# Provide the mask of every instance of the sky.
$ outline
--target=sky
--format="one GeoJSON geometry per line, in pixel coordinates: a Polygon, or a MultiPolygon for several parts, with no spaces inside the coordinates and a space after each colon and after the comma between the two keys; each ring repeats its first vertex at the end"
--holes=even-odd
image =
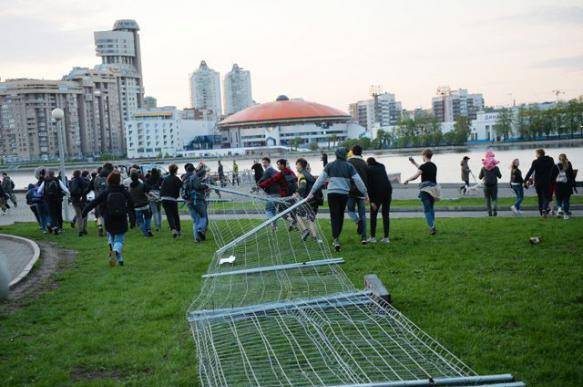
{"type": "Polygon", "coordinates": [[[203,59],[223,76],[235,63],[251,71],[254,100],[261,103],[271,101],[281,94],[326,104],[347,111],[349,103],[368,98],[370,85],[379,85],[387,92],[394,93],[406,109],[429,108],[438,87],[443,85],[483,93],[487,105],[496,106],[517,103],[556,100],[553,90],[561,90],[560,99],[569,99],[583,94],[583,1],[563,0],[422,0],[209,0],[205,1],[51,0],[0,0],[0,79],[25,78],[59,79],[74,66],[92,67],[101,60],[95,56],[93,31],[111,30],[116,19],[135,19],[140,27],[145,94],[158,98],[158,105],[189,106],[189,74],[197,68],[203,59]]]}

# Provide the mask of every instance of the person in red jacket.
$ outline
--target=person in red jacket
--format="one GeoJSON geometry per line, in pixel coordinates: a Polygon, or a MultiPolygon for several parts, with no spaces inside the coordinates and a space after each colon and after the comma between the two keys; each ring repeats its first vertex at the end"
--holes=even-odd
{"type": "MultiPolygon", "coordinates": [[[[284,211],[288,206],[292,204],[294,200],[292,195],[297,192],[297,178],[293,171],[288,167],[287,160],[283,159],[277,160],[277,167],[279,171],[272,177],[259,182],[258,185],[260,188],[265,189],[275,184],[279,189],[279,194],[281,198],[289,198],[288,204],[282,203],[276,203],[276,208],[278,213],[284,211]]],[[[296,225],[297,221],[295,216],[292,212],[289,226],[290,232],[296,225]]],[[[273,228],[275,229],[275,223],[273,223],[273,228]]],[[[288,220],[287,216],[283,217],[288,220]]]]}
{"type": "Polygon", "coordinates": [[[277,167],[279,171],[272,177],[265,180],[259,182],[258,185],[260,188],[265,189],[273,185],[277,185],[279,187],[279,191],[280,197],[288,197],[293,195],[297,190],[297,178],[293,171],[287,166],[287,160],[283,159],[277,160],[277,167]]]}

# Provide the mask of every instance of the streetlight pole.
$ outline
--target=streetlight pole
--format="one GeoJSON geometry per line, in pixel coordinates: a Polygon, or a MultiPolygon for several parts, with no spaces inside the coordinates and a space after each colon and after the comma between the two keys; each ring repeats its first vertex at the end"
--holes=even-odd
{"type": "MultiPolygon", "coordinates": [[[[57,134],[59,151],[60,163],[60,174],[62,183],[66,186],[65,158],[64,141],[64,133],[63,126],[64,112],[61,108],[57,108],[51,111],[51,117],[55,120],[57,127],[57,134]]],[[[68,200],[65,196],[63,199],[64,215],[65,221],[69,221],[69,211],[68,200]]]]}

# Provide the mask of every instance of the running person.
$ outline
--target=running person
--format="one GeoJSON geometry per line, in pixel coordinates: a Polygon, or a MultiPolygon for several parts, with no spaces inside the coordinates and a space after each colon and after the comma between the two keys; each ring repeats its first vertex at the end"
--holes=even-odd
{"type": "Polygon", "coordinates": [[[389,243],[390,219],[390,208],[392,197],[392,186],[387,174],[385,167],[382,163],[377,162],[372,156],[367,159],[368,171],[368,186],[370,201],[370,224],[371,230],[368,242],[373,243],[377,242],[376,236],[377,216],[380,209],[382,215],[384,236],[380,243],[389,243]]]}
{"type": "Polygon", "coordinates": [[[419,198],[423,205],[425,218],[431,235],[435,235],[437,231],[435,223],[435,217],[434,204],[436,200],[439,200],[440,190],[437,184],[437,167],[431,160],[434,152],[430,149],[426,149],[422,152],[423,164],[418,165],[412,156],[408,159],[417,169],[416,173],[408,179],[403,182],[404,185],[421,177],[421,183],[419,186],[419,198]]]}

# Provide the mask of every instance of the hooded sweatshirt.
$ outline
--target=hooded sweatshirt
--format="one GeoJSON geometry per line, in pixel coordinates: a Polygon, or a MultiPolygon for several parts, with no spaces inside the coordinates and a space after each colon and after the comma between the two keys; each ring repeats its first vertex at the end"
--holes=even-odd
{"type": "Polygon", "coordinates": [[[282,171],[278,172],[274,175],[268,179],[262,180],[258,183],[258,186],[266,190],[271,186],[276,185],[278,188],[280,197],[285,197],[289,196],[295,192],[290,192],[290,189],[286,179],[287,176],[293,176],[293,180],[297,180],[293,172],[289,167],[285,167],[282,171]]]}
{"type": "Polygon", "coordinates": [[[367,190],[365,185],[354,166],[345,160],[347,152],[345,148],[341,148],[336,151],[336,160],[326,165],[326,166],[312,187],[311,193],[313,194],[324,185],[325,182],[328,178],[328,193],[348,195],[351,188],[351,181],[353,181],[362,196],[367,196],[367,190]]]}

